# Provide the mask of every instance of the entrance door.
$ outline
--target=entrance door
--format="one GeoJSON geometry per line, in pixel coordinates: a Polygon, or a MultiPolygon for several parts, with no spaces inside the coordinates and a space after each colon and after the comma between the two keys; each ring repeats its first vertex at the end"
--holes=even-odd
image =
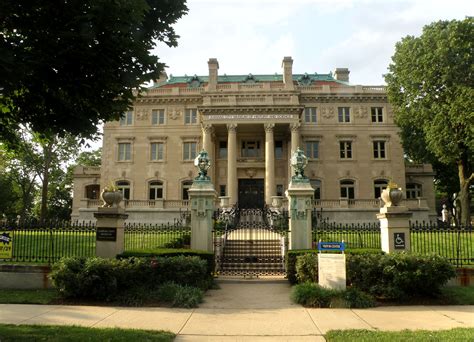
{"type": "Polygon", "coordinates": [[[240,208],[264,208],[264,179],[239,179],[238,187],[239,193],[238,202],[240,208]]]}

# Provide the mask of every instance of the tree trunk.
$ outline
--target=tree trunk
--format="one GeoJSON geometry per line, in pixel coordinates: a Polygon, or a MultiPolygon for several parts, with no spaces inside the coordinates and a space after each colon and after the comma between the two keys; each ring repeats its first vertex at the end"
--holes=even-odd
{"type": "Polygon", "coordinates": [[[47,217],[48,190],[49,182],[49,177],[50,167],[52,155],[52,147],[53,143],[49,142],[45,147],[44,152],[44,162],[45,162],[43,170],[42,185],[41,205],[40,220],[43,222],[47,217]]]}
{"type": "Polygon", "coordinates": [[[474,174],[469,175],[467,178],[465,174],[466,170],[466,166],[462,160],[458,164],[458,171],[459,175],[460,187],[459,200],[461,213],[460,218],[460,225],[466,226],[470,225],[470,198],[469,187],[474,178],[474,174]]]}

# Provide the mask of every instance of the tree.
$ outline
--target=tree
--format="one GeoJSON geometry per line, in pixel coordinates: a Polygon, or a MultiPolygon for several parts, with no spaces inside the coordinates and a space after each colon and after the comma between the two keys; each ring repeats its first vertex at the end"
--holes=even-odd
{"type": "MultiPolygon", "coordinates": [[[[418,157],[414,151],[423,150],[409,145],[415,141],[446,166],[456,165],[460,189],[459,196],[461,207],[461,220],[463,224],[470,224],[470,199],[469,188],[474,180],[473,168],[474,134],[474,56],[473,52],[474,18],[469,17],[461,21],[441,21],[425,26],[420,37],[407,36],[397,43],[395,53],[389,68],[389,72],[385,77],[389,100],[394,108],[396,122],[401,128],[402,143],[407,151],[418,157]]],[[[429,159],[428,153],[423,160],[429,159]]]]}
{"type": "Polygon", "coordinates": [[[0,6],[0,140],[11,141],[15,138],[14,132],[22,125],[28,126],[37,132],[62,136],[67,133],[89,137],[97,133],[97,125],[101,122],[118,118],[131,104],[142,84],[152,79],[157,79],[165,65],[149,53],[158,40],[170,46],[176,46],[178,37],[171,26],[188,11],[184,0],[62,0],[56,1],[34,0],[2,0],[0,6]]]}

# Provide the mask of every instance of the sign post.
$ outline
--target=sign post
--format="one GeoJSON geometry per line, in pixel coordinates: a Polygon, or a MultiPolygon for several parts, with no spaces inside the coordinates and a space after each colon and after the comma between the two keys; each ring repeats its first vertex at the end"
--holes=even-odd
{"type": "Polygon", "coordinates": [[[318,284],[323,287],[334,289],[345,290],[346,286],[346,261],[344,252],[345,248],[345,242],[320,242],[318,244],[318,284]],[[338,251],[342,252],[341,254],[333,253],[320,253],[323,251],[338,251]]]}

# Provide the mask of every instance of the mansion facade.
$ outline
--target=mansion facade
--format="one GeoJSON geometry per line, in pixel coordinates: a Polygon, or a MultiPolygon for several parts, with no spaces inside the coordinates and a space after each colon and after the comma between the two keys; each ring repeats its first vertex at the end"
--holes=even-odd
{"type": "Polygon", "coordinates": [[[113,182],[123,193],[125,209],[129,215],[129,221],[152,222],[167,222],[178,216],[188,205],[188,190],[197,174],[193,161],[202,148],[209,153],[212,165],[208,173],[219,196],[242,207],[260,207],[281,202],[291,178],[290,157],[299,146],[309,159],[305,173],[314,189],[314,204],[327,219],[342,222],[358,222],[377,221],[375,216],[380,206],[380,193],[390,180],[398,184],[406,193],[405,205],[414,213],[414,219],[432,219],[436,216],[433,183],[433,172],[430,165],[407,165],[384,86],[350,85],[349,80],[349,69],[337,68],[333,74],[292,74],[292,57],[284,57],[282,64],[282,73],[271,75],[220,75],[218,61],[212,58],[208,60],[209,74],[204,76],[167,77],[165,73],[135,101],[133,109],[125,113],[120,121],[106,122],[104,129],[101,167],[77,167],[74,176],[73,220],[93,220],[93,213],[101,203],[98,197],[102,188],[113,182]]]}

